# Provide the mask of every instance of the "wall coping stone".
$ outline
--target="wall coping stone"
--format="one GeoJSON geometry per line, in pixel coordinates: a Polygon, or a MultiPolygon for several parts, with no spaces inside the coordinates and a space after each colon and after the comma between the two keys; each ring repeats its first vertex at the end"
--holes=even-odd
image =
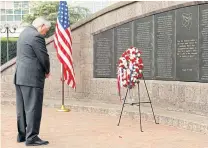
{"type": "Polygon", "coordinates": [[[89,22],[90,22],[101,16],[106,14],[117,9],[124,7],[133,3],[139,2],[137,1],[120,1],[122,2],[118,2],[107,7],[91,15],[85,19],[81,20],[78,22],[72,25],[71,30],[73,31],[86,24],[89,22]]]}
{"type": "Polygon", "coordinates": [[[173,6],[168,7],[159,9],[157,10],[146,13],[143,14],[135,17],[133,17],[124,21],[122,21],[118,23],[111,25],[105,28],[99,30],[91,34],[93,35],[98,34],[105,31],[121,25],[135,20],[137,19],[146,17],[151,15],[160,13],[173,10],[181,8],[186,7],[197,5],[207,4],[208,2],[208,1],[192,1],[190,2],[185,2],[182,4],[177,4],[173,6]]]}

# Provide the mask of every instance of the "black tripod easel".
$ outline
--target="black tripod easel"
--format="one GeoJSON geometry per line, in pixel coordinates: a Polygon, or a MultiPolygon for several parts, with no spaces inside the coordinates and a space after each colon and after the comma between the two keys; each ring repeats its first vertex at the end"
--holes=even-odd
{"type": "Polygon", "coordinates": [[[149,100],[148,102],[141,102],[140,99],[140,92],[139,83],[137,83],[138,85],[138,96],[139,102],[137,103],[126,103],[126,99],[128,94],[130,90],[130,89],[128,86],[123,102],[122,109],[120,115],[119,121],[117,126],[121,125],[120,124],[121,118],[123,112],[124,106],[125,104],[129,104],[133,106],[134,105],[140,106],[139,107],[140,121],[140,128],[141,132],[143,132],[142,128],[141,117],[141,104],[144,103],[150,103],[154,119],[155,123],[156,124],[160,124],[156,122],[156,120],[152,104],[149,93],[147,87],[143,74],[142,73],[142,77],[144,81],[145,86],[149,100]]]}

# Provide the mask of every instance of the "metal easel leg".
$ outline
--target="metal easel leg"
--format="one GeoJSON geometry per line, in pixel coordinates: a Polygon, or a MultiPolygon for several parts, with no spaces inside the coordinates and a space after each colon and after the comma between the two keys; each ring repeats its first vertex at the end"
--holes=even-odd
{"type": "Polygon", "coordinates": [[[119,121],[117,126],[119,126],[121,118],[123,111],[126,100],[129,89],[128,87],[127,89],[124,100],[122,107],[122,109],[120,115],[119,121]]]}
{"type": "Polygon", "coordinates": [[[155,123],[156,124],[160,124],[156,122],[156,120],[153,108],[152,104],[149,93],[147,87],[144,76],[143,77],[143,73],[142,75],[144,82],[145,86],[148,96],[150,103],[153,115],[155,123]]]}
{"type": "Polygon", "coordinates": [[[140,121],[140,128],[141,132],[143,132],[142,127],[141,114],[141,105],[140,98],[140,94],[139,81],[138,83],[138,95],[139,103],[139,107],[140,121]]]}

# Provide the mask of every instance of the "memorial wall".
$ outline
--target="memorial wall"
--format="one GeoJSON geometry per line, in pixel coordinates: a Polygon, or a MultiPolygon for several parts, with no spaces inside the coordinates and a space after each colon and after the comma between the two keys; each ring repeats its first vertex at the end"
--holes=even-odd
{"type": "MultiPolygon", "coordinates": [[[[122,1],[106,8],[94,14],[85,20],[76,23],[71,26],[72,31],[73,49],[73,59],[76,83],[76,91],[67,85],[64,86],[65,101],[81,101],[89,103],[93,103],[120,104],[118,93],[116,75],[117,62],[122,53],[128,48],[133,45],[141,49],[143,53],[142,55],[145,66],[144,73],[148,90],[157,114],[157,108],[162,108],[166,110],[171,110],[208,116],[208,83],[198,83],[201,82],[207,82],[208,78],[208,2],[206,1],[147,1],[122,1]]],[[[62,96],[62,84],[60,80],[61,74],[61,65],[57,58],[57,53],[52,42],[47,47],[50,56],[51,64],[51,77],[45,81],[44,98],[46,105],[56,103],[60,105],[60,100],[62,96]]],[[[15,59],[1,66],[1,95],[2,101],[15,101],[15,89],[13,83],[13,76],[15,69],[15,59]]],[[[143,80],[141,83],[141,101],[147,101],[148,99],[143,80]]],[[[131,96],[134,100],[138,99],[138,93],[137,89],[132,89],[131,96]]],[[[123,97],[126,91],[123,87],[121,93],[123,97]]],[[[47,43],[55,38],[51,36],[47,43]]]]}
{"type": "Polygon", "coordinates": [[[93,57],[93,78],[116,78],[118,59],[125,50],[131,46],[134,46],[138,48],[142,51],[142,56],[144,64],[144,78],[150,80],[168,80],[175,81],[198,82],[208,82],[208,4],[203,4],[180,8],[136,19],[114,27],[99,33],[93,35],[93,41],[93,57]]]}

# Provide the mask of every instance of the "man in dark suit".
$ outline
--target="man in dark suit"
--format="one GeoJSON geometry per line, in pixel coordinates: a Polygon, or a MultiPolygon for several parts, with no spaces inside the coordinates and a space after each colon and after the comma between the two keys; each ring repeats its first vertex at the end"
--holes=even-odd
{"type": "Polygon", "coordinates": [[[16,89],[16,100],[17,122],[17,130],[18,128],[17,142],[25,142],[26,146],[46,145],[50,142],[41,140],[38,136],[40,127],[42,112],[42,108],[43,98],[45,79],[49,76],[50,70],[50,63],[49,56],[47,51],[44,37],[50,28],[51,27],[51,23],[43,18],[44,17],[39,17],[34,20],[31,26],[26,27],[21,33],[17,42],[16,72],[15,70],[14,82],[16,89]]]}

